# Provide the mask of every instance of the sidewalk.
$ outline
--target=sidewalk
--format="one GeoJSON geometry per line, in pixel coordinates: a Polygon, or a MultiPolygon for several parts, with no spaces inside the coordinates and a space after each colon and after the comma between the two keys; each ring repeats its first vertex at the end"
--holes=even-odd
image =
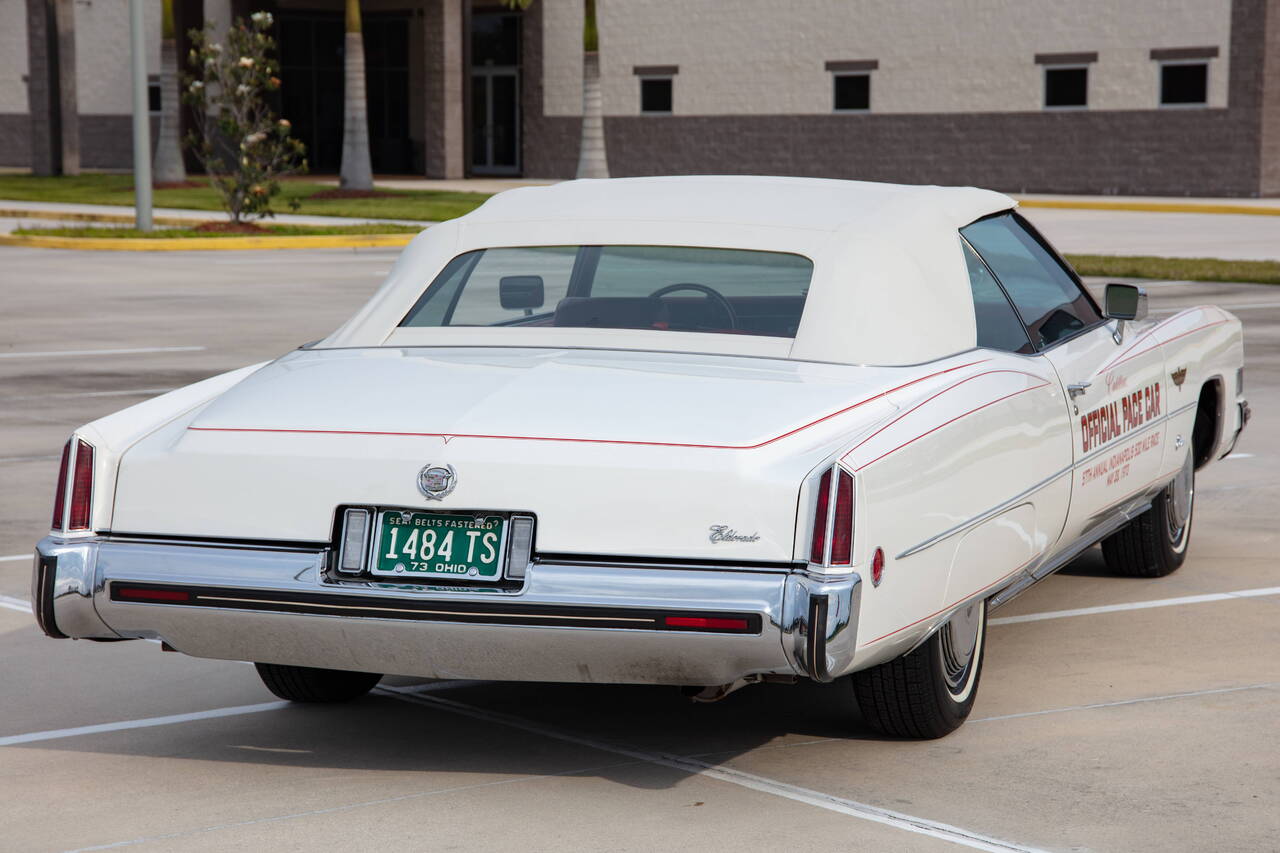
{"type": "MultiPolygon", "coordinates": [[[[1074,254],[1141,255],[1164,257],[1203,257],[1230,260],[1280,260],[1280,199],[1170,198],[1030,194],[1013,196],[1023,203],[1023,211],[1061,251],[1074,254]]],[[[49,225],[60,219],[65,224],[133,224],[133,207],[126,206],[10,201],[0,199],[0,235],[25,225],[49,225]]],[[[517,179],[473,179],[447,181],[407,178],[388,178],[377,181],[380,186],[479,192],[494,192],[514,187],[554,183],[517,179]]],[[[270,221],[286,224],[338,225],[389,222],[426,226],[432,223],[405,220],[281,214],[270,221]]],[[[156,208],[156,225],[170,225],[223,219],[221,211],[156,208]]]]}
{"type": "MultiPolygon", "coordinates": [[[[134,217],[134,207],[121,205],[79,204],[60,202],[14,201],[0,199],[0,233],[9,233],[17,227],[41,225],[48,226],[51,220],[61,220],[67,224],[94,225],[132,225],[134,217]]],[[[265,221],[283,224],[332,225],[353,225],[373,223],[394,223],[425,226],[433,223],[411,220],[282,214],[265,221]]],[[[180,224],[224,220],[226,215],[220,210],[195,210],[157,207],[152,211],[157,224],[180,224]]]]}
{"type": "Polygon", "coordinates": [[[1056,207],[1072,209],[1096,209],[1137,210],[1151,212],[1237,213],[1259,215],[1280,215],[1280,198],[1183,197],[1096,195],[1024,194],[1009,193],[1011,196],[1030,207],[1056,207]]]}

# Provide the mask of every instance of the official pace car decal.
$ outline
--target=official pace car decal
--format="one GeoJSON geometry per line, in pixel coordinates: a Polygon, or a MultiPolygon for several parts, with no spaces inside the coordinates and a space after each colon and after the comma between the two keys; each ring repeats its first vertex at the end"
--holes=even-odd
{"type": "MultiPolygon", "coordinates": [[[[1126,394],[1122,398],[1105,404],[1082,415],[1080,419],[1082,450],[1085,454],[1121,438],[1158,418],[1162,412],[1161,385],[1157,382],[1126,394]]],[[[1130,463],[1141,454],[1159,445],[1160,434],[1154,433],[1116,449],[1113,453],[1100,458],[1081,472],[1081,486],[1104,477],[1107,486],[1113,485],[1128,476],[1130,463]]]]}

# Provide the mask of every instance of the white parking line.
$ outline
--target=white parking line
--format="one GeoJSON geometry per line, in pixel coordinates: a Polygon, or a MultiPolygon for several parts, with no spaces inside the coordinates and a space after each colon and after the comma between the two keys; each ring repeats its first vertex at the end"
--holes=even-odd
{"type": "Polygon", "coordinates": [[[49,730],[5,737],[0,737],[0,747],[93,734],[174,724],[209,719],[257,713],[281,709],[291,705],[286,700],[220,708],[197,712],[131,720],[63,729],[49,730]]]}
{"type": "Polygon", "coordinates": [[[173,839],[219,831],[339,813],[365,808],[499,786],[512,785],[590,773],[596,773],[621,767],[632,766],[641,762],[628,761],[570,769],[549,774],[508,778],[428,790],[395,796],[267,817],[201,827],[175,832],[68,850],[64,853],[85,853],[173,839]]]}
{"type": "MultiPolygon", "coordinates": [[[[1214,303],[1219,307],[1228,311],[1260,309],[1275,308],[1280,308],[1280,302],[1261,302],[1259,303],[1240,303],[1236,304],[1220,303],[1214,303]]],[[[1159,309],[1148,313],[1158,315],[1175,314],[1186,309],[1178,308],[1172,309],[1159,309]]]]}
{"type": "Polygon", "coordinates": [[[1133,705],[1184,698],[1232,693],[1255,690],[1276,688],[1280,683],[1270,682],[1237,687],[1200,690],[1123,700],[1017,713],[974,719],[967,722],[976,723],[1006,720],[1054,714],[1067,712],[1133,705]]]}
{"type": "Polygon", "coordinates": [[[649,752],[586,737],[499,712],[490,711],[447,699],[419,695],[397,688],[376,688],[379,693],[488,722],[492,722],[543,736],[714,779],[868,821],[950,842],[974,849],[990,851],[1017,851],[1027,853],[1036,849],[989,837],[960,828],[808,789],[683,756],[649,752]]]}
{"type": "Polygon", "coordinates": [[[1188,596],[1073,609],[994,618],[989,620],[989,625],[1000,625],[1039,621],[1086,615],[1093,615],[1117,612],[1222,601],[1237,599],[1280,595],[1280,587],[1270,587],[1229,592],[1188,596]]]}
{"type": "Polygon", "coordinates": [[[54,454],[52,455],[14,456],[12,457],[0,457],[0,463],[9,463],[22,462],[39,461],[55,459],[59,458],[59,455],[54,454]]]}
{"type": "Polygon", "coordinates": [[[33,395],[23,395],[0,398],[0,403],[6,402],[51,399],[87,398],[108,397],[154,395],[168,392],[176,389],[169,387],[167,388],[153,388],[107,391],[73,392],[33,395]]]}
{"type": "Polygon", "coordinates": [[[5,562],[21,560],[33,560],[33,553],[28,552],[14,555],[0,556],[0,562],[5,562]]]}
{"type": "Polygon", "coordinates": [[[0,608],[3,608],[20,612],[30,615],[32,614],[32,608],[30,603],[22,599],[0,595],[0,608]]]}
{"type": "Polygon", "coordinates": [[[28,352],[10,352],[0,353],[0,359],[11,358],[50,358],[55,357],[111,355],[203,351],[207,348],[203,346],[178,346],[174,347],[157,347],[86,350],[28,352]]]}

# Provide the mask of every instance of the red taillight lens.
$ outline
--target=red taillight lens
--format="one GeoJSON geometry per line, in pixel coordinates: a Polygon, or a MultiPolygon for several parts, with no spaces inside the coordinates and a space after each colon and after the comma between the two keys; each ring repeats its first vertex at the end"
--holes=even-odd
{"type": "Polygon", "coordinates": [[[852,549],[853,505],[853,479],[850,473],[840,470],[837,488],[835,515],[832,535],[831,564],[846,566],[851,564],[852,549]]]}
{"type": "Polygon", "coordinates": [[[818,487],[811,548],[810,563],[823,564],[825,556],[826,534],[830,493],[831,470],[827,470],[822,476],[818,487]]]}
{"type": "Polygon", "coordinates": [[[72,441],[68,440],[62,452],[55,494],[51,528],[60,530],[63,526],[66,497],[66,486],[72,441]]]}
{"type": "Polygon", "coordinates": [[[128,600],[145,601],[188,601],[191,597],[189,592],[181,590],[130,588],[121,588],[116,590],[119,598],[128,600]]]}
{"type": "Polygon", "coordinates": [[[842,469],[835,467],[824,472],[820,479],[815,504],[814,524],[811,542],[810,563],[822,565],[845,566],[851,565],[852,553],[854,481],[852,475],[842,469]],[[831,506],[832,475],[838,471],[834,509],[831,506]],[[827,562],[828,528],[829,520],[831,525],[830,534],[830,556],[827,562]],[[834,517],[829,518],[830,512],[834,512],[834,517]]]}
{"type": "Polygon", "coordinates": [[[77,447],[70,505],[68,530],[88,530],[90,526],[90,517],[93,480],[93,447],[82,440],[76,440],[77,447]]]}
{"type": "Polygon", "coordinates": [[[667,616],[664,623],[669,627],[702,629],[707,630],[726,630],[745,631],[749,627],[746,619],[738,618],[694,617],[667,616]]]}

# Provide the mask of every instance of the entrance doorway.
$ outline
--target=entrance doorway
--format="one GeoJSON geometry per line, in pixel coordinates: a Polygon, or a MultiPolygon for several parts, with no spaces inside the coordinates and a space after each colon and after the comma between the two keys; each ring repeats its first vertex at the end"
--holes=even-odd
{"type": "MultiPolygon", "coordinates": [[[[342,14],[283,10],[277,16],[281,79],[281,115],[293,124],[292,134],[304,143],[311,172],[338,172],[342,154],[345,29],[342,14]]],[[[371,159],[374,173],[406,174],[413,170],[413,147],[409,135],[409,97],[408,38],[410,18],[404,15],[366,14],[364,32],[367,101],[371,159]]]]}
{"type": "Polygon", "coordinates": [[[475,13],[471,20],[471,104],[470,129],[471,173],[487,175],[511,175],[520,173],[520,15],[499,13],[475,13]]]}

